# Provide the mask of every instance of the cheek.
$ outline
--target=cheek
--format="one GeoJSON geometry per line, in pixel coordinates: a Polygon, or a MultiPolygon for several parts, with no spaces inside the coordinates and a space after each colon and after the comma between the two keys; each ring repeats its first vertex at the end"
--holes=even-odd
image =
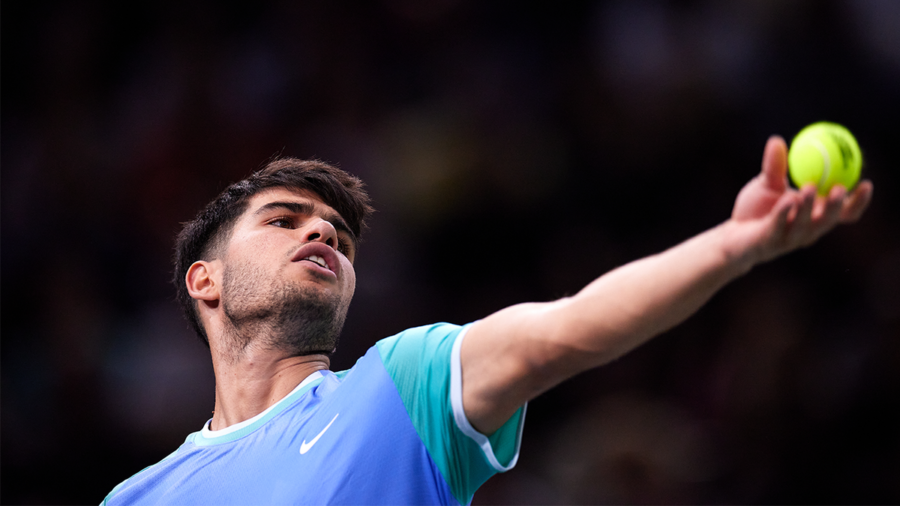
{"type": "Polygon", "coordinates": [[[342,259],[342,271],[344,275],[345,286],[347,287],[347,292],[351,297],[355,289],[355,285],[356,281],[355,271],[352,264],[348,261],[342,259]]]}
{"type": "Polygon", "coordinates": [[[234,241],[229,248],[227,254],[232,257],[248,262],[256,261],[262,263],[267,262],[272,260],[266,260],[273,256],[279,251],[287,249],[280,238],[273,234],[252,234],[245,237],[243,241],[234,241]]]}

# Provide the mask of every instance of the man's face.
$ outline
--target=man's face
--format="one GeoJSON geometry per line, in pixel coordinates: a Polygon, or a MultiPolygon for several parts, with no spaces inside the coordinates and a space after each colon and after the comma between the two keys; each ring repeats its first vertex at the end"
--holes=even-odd
{"type": "Polygon", "coordinates": [[[251,198],[247,209],[235,224],[229,241],[219,258],[223,265],[221,305],[237,339],[232,344],[242,349],[253,344],[282,349],[296,355],[318,352],[331,353],[334,349],[355,289],[355,272],[352,264],[356,246],[353,236],[340,215],[311,192],[275,188],[259,193],[251,198]]]}

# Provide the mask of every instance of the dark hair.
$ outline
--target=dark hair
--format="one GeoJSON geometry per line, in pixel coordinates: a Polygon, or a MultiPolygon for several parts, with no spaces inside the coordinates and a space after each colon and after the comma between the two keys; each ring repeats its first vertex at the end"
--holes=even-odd
{"type": "Polygon", "coordinates": [[[212,260],[219,254],[219,249],[226,244],[235,223],[246,210],[250,198],[266,189],[280,187],[297,190],[311,191],[320,197],[324,203],[336,210],[346,222],[358,241],[366,226],[365,221],[373,211],[370,199],[361,180],[329,164],[316,160],[307,161],[294,158],[280,158],[272,161],[259,171],[227,188],[212,201],[191,222],[186,222],[177,237],[175,245],[173,282],[176,289],[176,298],[191,326],[208,347],[208,335],[200,321],[196,302],[188,292],[185,281],[186,274],[191,265],[198,260],[212,260]]]}

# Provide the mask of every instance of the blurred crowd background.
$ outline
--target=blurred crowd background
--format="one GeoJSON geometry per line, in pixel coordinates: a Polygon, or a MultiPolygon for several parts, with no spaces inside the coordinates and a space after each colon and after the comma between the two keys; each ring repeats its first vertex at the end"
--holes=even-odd
{"type": "Polygon", "coordinates": [[[3,2],[2,17],[2,427],[0,500],[5,504],[97,504],[119,482],[167,455],[211,416],[214,382],[207,350],[189,331],[172,298],[170,255],[178,228],[224,187],[279,155],[324,159],[366,180],[378,209],[357,261],[358,289],[333,366],[348,369],[375,341],[406,328],[437,321],[467,323],[511,304],[564,297],[615,266],[657,252],[727,219],[737,191],[757,172],[768,135],[792,136],[809,122],[828,120],[843,123],[857,135],[866,157],[865,176],[875,181],[875,201],[860,223],[837,230],[812,247],[758,268],[724,290],[689,321],[614,363],[566,382],[530,403],[519,467],[486,483],[474,504],[673,503],[900,503],[900,128],[900,3],[892,0],[629,0],[538,3],[464,0],[312,1],[260,2],[3,2]]]}

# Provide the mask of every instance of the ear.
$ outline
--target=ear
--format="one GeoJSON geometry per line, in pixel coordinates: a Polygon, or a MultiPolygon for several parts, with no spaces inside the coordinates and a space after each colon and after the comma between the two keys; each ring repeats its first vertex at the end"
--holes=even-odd
{"type": "Polygon", "coordinates": [[[217,264],[218,262],[197,261],[191,265],[186,274],[185,281],[188,291],[191,297],[198,300],[211,301],[215,301],[220,298],[219,285],[215,276],[217,264]]]}

